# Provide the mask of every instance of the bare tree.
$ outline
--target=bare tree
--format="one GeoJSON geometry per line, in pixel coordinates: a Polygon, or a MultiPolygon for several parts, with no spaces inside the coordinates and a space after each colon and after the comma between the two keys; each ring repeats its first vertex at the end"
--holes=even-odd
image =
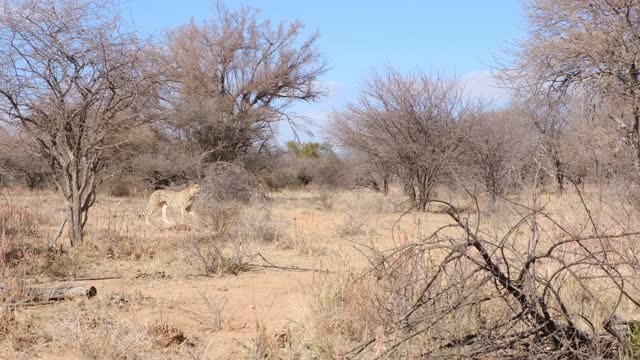
{"type": "Polygon", "coordinates": [[[394,173],[402,182],[406,192],[415,206],[424,210],[434,188],[457,160],[462,150],[462,145],[470,134],[468,126],[481,116],[481,108],[465,98],[461,87],[454,81],[424,74],[410,74],[404,75],[393,69],[388,69],[383,75],[375,74],[367,82],[360,98],[356,103],[349,105],[347,111],[334,114],[332,132],[338,144],[366,156],[372,164],[392,165],[394,173]]]}
{"type": "Polygon", "coordinates": [[[11,134],[0,127],[0,186],[10,182],[15,183],[24,183],[30,190],[43,187],[47,184],[51,177],[51,170],[44,158],[37,153],[33,151],[33,140],[18,134],[11,134]]]}
{"type": "Polygon", "coordinates": [[[526,8],[529,21],[529,37],[519,44],[519,48],[515,53],[516,66],[505,73],[510,80],[518,79],[526,83],[534,82],[551,90],[566,94],[576,90],[593,94],[597,98],[616,103],[617,110],[609,114],[634,152],[636,172],[640,177],[640,28],[637,24],[640,20],[640,3],[634,0],[588,0],[582,1],[560,0],[535,0],[527,2],[526,8]]]}
{"type": "Polygon", "coordinates": [[[327,70],[324,61],[316,48],[317,32],[305,39],[300,37],[303,26],[300,22],[281,23],[273,27],[269,21],[260,21],[255,10],[245,8],[235,11],[229,10],[218,4],[216,18],[201,25],[192,22],[169,32],[167,36],[168,46],[166,57],[170,78],[174,85],[167,97],[175,113],[170,124],[176,135],[196,142],[209,161],[232,161],[238,156],[254,150],[259,152],[275,133],[275,123],[284,120],[294,123],[297,116],[289,109],[292,104],[299,101],[315,101],[322,93],[316,79],[327,70]]]}
{"type": "MultiPolygon", "coordinates": [[[[639,323],[632,314],[640,307],[638,281],[638,233],[626,229],[618,218],[607,219],[598,215],[602,210],[587,203],[578,192],[583,208],[579,221],[587,221],[587,227],[577,227],[559,215],[553,215],[542,206],[513,204],[511,226],[499,233],[492,233],[483,218],[462,215],[450,204],[439,202],[447,207],[452,224],[443,226],[427,237],[410,241],[406,235],[401,246],[381,253],[372,248],[369,260],[373,265],[348,285],[356,289],[376,288],[368,295],[366,290],[343,302],[357,302],[348,309],[369,309],[357,314],[370,321],[367,325],[380,330],[358,329],[348,334],[362,343],[344,354],[350,358],[384,359],[396,356],[411,358],[514,358],[552,359],[637,358],[639,351],[636,340],[639,323]],[[614,231],[611,223],[618,224],[614,231]]],[[[534,203],[540,203],[538,195],[534,195],[534,203]]]]}
{"type": "Polygon", "coordinates": [[[344,154],[347,166],[351,174],[351,181],[354,185],[366,188],[381,193],[386,197],[389,193],[389,187],[392,180],[393,172],[393,165],[379,159],[374,159],[364,154],[358,152],[351,149],[350,153],[344,154]]]}
{"type": "Polygon", "coordinates": [[[567,165],[563,155],[563,143],[565,134],[569,125],[570,110],[566,101],[562,99],[550,96],[542,91],[535,89],[531,92],[521,93],[516,105],[530,122],[535,130],[538,134],[540,157],[547,161],[551,166],[544,168],[549,170],[549,175],[555,178],[558,188],[561,192],[565,190],[568,163],[567,165]]]}
{"type": "Polygon", "coordinates": [[[533,156],[537,146],[537,138],[531,134],[530,128],[520,112],[514,109],[508,109],[488,113],[479,121],[467,143],[465,153],[462,157],[467,169],[463,175],[469,176],[471,180],[480,183],[488,193],[493,204],[498,197],[504,195],[510,184],[514,182],[514,171],[533,161],[533,156]]]}
{"type": "Polygon", "coordinates": [[[75,0],[65,1],[22,0],[3,3],[0,15],[0,112],[2,121],[18,127],[34,139],[53,172],[55,181],[62,190],[66,201],[70,240],[72,245],[82,244],[84,227],[88,218],[88,213],[96,198],[96,188],[101,182],[100,175],[117,144],[127,141],[127,131],[145,119],[152,108],[149,103],[156,83],[144,54],[144,49],[132,34],[123,33],[120,24],[108,2],[75,0]]]}

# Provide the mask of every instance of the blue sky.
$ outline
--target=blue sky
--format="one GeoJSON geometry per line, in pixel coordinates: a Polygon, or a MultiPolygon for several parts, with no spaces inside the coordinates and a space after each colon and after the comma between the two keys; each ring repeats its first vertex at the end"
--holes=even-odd
{"type": "MultiPolygon", "coordinates": [[[[459,76],[472,95],[504,101],[505,92],[495,87],[489,74],[494,64],[493,55],[500,52],[508,43],[521,38],[526,23],[519,0],[430,0],[366,1],[338,0],[314,1],[292,0],[237,0],[224,2],[230,8],[246,6],[260,9],[262,16],[276,22],[298,19],[304,23],[309,34],[317,29],[320,33],[318,45],[328,62],[330,69],[321,79],[330,94],[318,103],[295,106],[295,111],[313,118],[315,139],[321,139],[326,116],[332,109],[339,109],[357,96],[362,81],[375,69],[382,70],[389,64],[403,71],[421,70],[459,76]]],[[[179,1],[157,0],[119,0],[122,14],[141,33],[147,35],[161,35],[164,30],[186,23],[193,17],[196,21],[212,17],[214,13],[214,0],[189,0],[179,1]]],[[[291,130],[281,126],[279,141],[286,141],[292,137],[291,130]]]]}

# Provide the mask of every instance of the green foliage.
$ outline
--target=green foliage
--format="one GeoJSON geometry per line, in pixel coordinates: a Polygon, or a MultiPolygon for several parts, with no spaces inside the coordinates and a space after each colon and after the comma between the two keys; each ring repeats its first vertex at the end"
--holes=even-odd
{"type": "Polygon", "coordinates": [[[623,359],[637,359],[640,355],[640,324],[634,324],[629,324],[629,332],[628,336],[627,341],[623,349],[623,359]]]}
{"type": "Polygon", "coordinates": [[[293,141],[289,141],[287,144],[288,151],[299,157],[320,159],[321,158],[336,158],[336,154],[333,150],[331,145],[327,143],[320,143],[314,142],[300,143],[293,141]]]}

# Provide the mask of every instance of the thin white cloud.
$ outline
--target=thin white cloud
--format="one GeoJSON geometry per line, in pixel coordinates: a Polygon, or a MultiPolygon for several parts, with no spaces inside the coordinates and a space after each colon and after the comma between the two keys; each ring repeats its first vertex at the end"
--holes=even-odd
{"type": "Polygon", "coordinates": [[[343,102],[349,90],[348,86],[344,83],[336,80],[319,80],[318,83],[319,88],[323,91],[324,95],[319,101],[318,104],[323,105],[339,102],[343,102]]]}
{"type": "Polygon", "coordinates": [[[476,71],[465,74],[461,78],[461,82],[470,98],[475,99],[479,99],[486,102],[489,102],[495,106],[500,106],[506,104],[511,95],[510,90],[502,87],[495,78],[493,72],[486,70],[481,71],[476,71]]]}

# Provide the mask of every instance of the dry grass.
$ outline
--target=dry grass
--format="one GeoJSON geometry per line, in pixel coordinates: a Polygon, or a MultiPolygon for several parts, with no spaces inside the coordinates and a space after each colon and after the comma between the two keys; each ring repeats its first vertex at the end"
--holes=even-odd
{"type": "Polygon", "coordinates": [[[192,237],[187,240],[187,249],[193,262],[198,264],[201,268],[204,275],[225,275],[229,274],[236,275],[250,270],[249,260],[250,256],[241,239],[237,238],[231,251],[226,251],[219,246],[220,238],[214,237],[192,237]]]}
{"type": "MultiPolygon", "coordinates": [[[[375,271],[362,271],[355,267],[339,274],[321,275],[316,278],[309,291],[311,295],[307,307],[303,344],[316,358],[336,358],[365,341],[370,344],[366,352],[359,355],[364,358],[375,357],[386,353],[389,347],[408,333],[390,333],[415,303],[426,279],[435,272],[445,253],[435,247],[430,250],[417,252],[414,243],[426,240],[430,232],[424,230],[419,217],[409,216],[412,224],[403,228],[395,242],[402,250],[391,253],[369,245],[363,251],[375,271]]],[[[558,231],[558,225],[542,220],[538,225],[538,245],[541,251],[567,239],[567,231],[576,236],[594,231],[592,222],[596,224],[598,233],[604,236],[615,235],[638,223],[618,201],[611,204],[591,202],[586,213],[583,203],[575,196],[564,196],[560,198],[547,197],[547,210],[557,218],[564,231],[558,231]]],[[[418,336],[406,341],[399,352],[408,356],[418,356],[434,346],[444,333],[451,339],[463,338],[465,334],[481,332],[504,314],[506,303],[497,299],[482,300],[466,311],[448,313],[451,304],[464,299],[456,299],[455,294],[448,294],[445,302],[435,302],[425,311],[426,321],[434,321],[433,326],[420,332],[418,336]]],[[[578,281],[563,280],[561,297],[569,302],[567,312],[587,314],[595,324],[603,324],[611,314],[611,309],[617,308],[617,315],[630,320],[639,320],[636,307],[628,300],[616,298],[609,285],[598,271],[574,270],[594,279],[578,281]],[[584,299],[581,303],[570,299],[584,299]]],[[[602,249],[611,249],[610,257],[622,254],[620,260],[609,258],[616,264],[637,264],[640,251],[637,236],[626,236],[610,243],[597,239],[581,241],[581,246],[596,252],[602,249]]],[[[510,209],[497,212],[491,211],[491,216],[480,231],[484,234],[499,234],[513,227],[519,217],[515,207],[505,202],[500,205],[510,209]]],[[[458,283],[465,283],[469,288],[487,281],[481,277],[468,272],[473,268],[464,269],[462,262],[447,277],[443,289],[458,283]]],[[[517,253],[525,250],[529,233],[520,230],[511,238],[507,258],[517,259],[517,253]]],[[[640,297],[640,283],[633,283],[635,269],[621,265],[617,270],[626,275],[632,296],[640,297]]],[[[568,248],[563,251],[564,262],[578,261],[579,249],[568,248]]],[[[551,262],[538,271],[551,274],[560,269],[559,264],[551,262]]],[[[631,331],[625,354],[634,353],[635,332],[631,331]]],[[[479,298],[492,292],[482,286],[473,291],[479,298]]],[[[449,352],[447,356],[464,356],[464,353],[449,352]]],[[[468,222],[473,223],[478,215],[471,214],[468,222]]]]}
{"type": "Polygon", "coordinates": [[[48,223],[41,212],[31,208],[5,204],[6,205],[0,205],[0,233],[4,234],[9,237],[14,237],[18,236],[23,237],[33,237],[39,235],[41,225],[48,223]]]}
{"type": "Polygon", "coordinates": [[[226,324],[223,313],[224,308],[227,302],[227,297],[217,297],[211,296],[199,289],[197,292],[201,298],[204,306],[202,311],[185,308],[180,309],[184,312],[184,316],[195,321],[203,327],[201,328],[208,332],[214,332],[223,329],[226,324]]]}
{"type": "Polygon", "coordinates": [[[269,209],[263,207],[258,209],[246,209],[242,215],[242,222],[244,226],[244,230],[253,241],[268,243],[275,243],[281,240],[284,232],[282,228],[284,225],[273,220],[269,209]]]}
{"type": "MultiPolygon", "coordinates": [[[[92,282],[100,292],[96,299],[27,308],[0,307],[0,357],[23,358],[46,352],[62,358],[142,359],[157,356],[176,358],[336,359],[367,339],[375,339],[366,354],[372,357],[385,351],[398,336],[388,332],[414,302],[425,275],[432,274],[445,253],[436,247],[420,253],[393,254],[391,249],[417,243],[451,221],[442,209],[434,207],[431,212],[402,214],[403,199],[395,188],[389,197],[360,190],[324,193],[288,190],[268,195],[271,201],[246,205],[218,204],[198,213],[199,227],[177,227],[147,226],[135,216],[145,205],[145,198],[119,198],[102,196],[91,213],[85,246],[70,248],[63,236],[63,253],[48,252],[44,244],[61,219],[58,196],[54,193],[17,191],[10,196],[12,205],[0,205],[0,220],[6,235],[0,238],[2,281],[15,299],[26,286],[45,286],[61,279],[112,276],[120,279],[92,282]],[[331,274],[252,267],[257,252],[279,267],[295,269],[329,269],[331,274]],[[367,269],[395,256],[403,267],[367,269]]],[[[411,349],[426,349],[433,344],[428,337],[438,333],[460,334],[486,326],[504,310],[500,301],[487,301],[463,314],[452,315],[407,345],[405,354],[417,354],[411,349]]],[[[636,213],[615,193],[586,192],[585,197],[602,234],[640,226],[636,213]]],[[[544,194],[540,201],[571,233],[584,234],[592,230],[576,195],[544,194]]],[[[502,234],[514,225],[514,205],[502,201],[491,211],[481,211],[484,234],[502,234]]],[[[599,294],[601,301],[573,303],[600,321],[605,318],[613,300],[602,283],[591,281],[590,288],[599,294]]],[[[542,220],[541,247],[563,240],[563,233],[542,220]]],[[[470,224],[476,220],[475,203],[440,191],[441,196],[465,207],[470,224]]],[[[524,229],[511,240],[512,258],[521,249],[529,233],[524,229]]],[[[637,255],[637,239],[615,244],[623,254],[637,255]]],[[[564,296],[585,297],[578,283],[566,281],[564,296]]],[[[620,315],[633,317],[636,312],[632,305],[622,302],[620,315]]],[[[464,274],[468,269],[461,266],[448,277],[449,282],[460,281],[454,274],[464,274]]],[[[525,192],[512,200],[529,201],[533,194],[525,192]]],[[[457,235],[454,230],[442,232],[442,237],[457,235]]],[[[595,241],[584,244],[595,248],[601,245],[595,241]]],[[[638,338],[629,338],[630,349],[638,338]]]]}

